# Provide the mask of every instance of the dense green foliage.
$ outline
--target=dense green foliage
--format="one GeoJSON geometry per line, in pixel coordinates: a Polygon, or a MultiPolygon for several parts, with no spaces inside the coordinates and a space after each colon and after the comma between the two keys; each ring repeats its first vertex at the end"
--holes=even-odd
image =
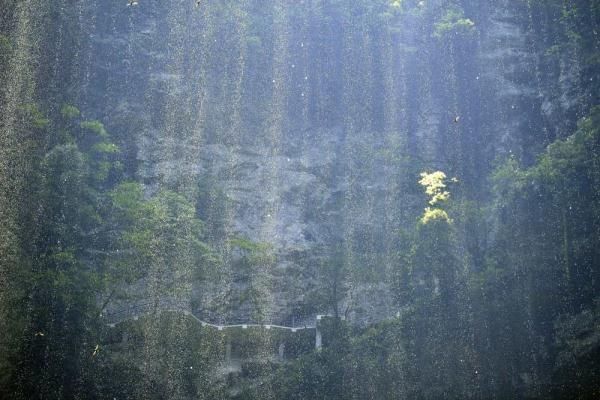
{"type": "MultiPolygon", "coordinates": [[[[88,393],[96,385],[97,353],[106,328],[101,316],[109,302],[116,299],[134,299],[124,285],[144,281],[155,296],[164,296],[182,288],[181,282],[192,283],[217,264],[208,246],[203,242],[202,225],[192,204],[181,195],[166,189],[148,198],[139,183],[124,182],[119,146],[111,141],[111,136],[100,121],[78,121],[80,110],[67,104],[61,108],[60,116],[53,119],[47,118],[37,105],[23,106],[21,110],[24,129],[30,129],[33,134],[48,130],[50,141],[31,161],[37,164],[28,195],[32,224],[24,250],[26,262],[15,272],[21,286],[11,293],[15,313],[24,308],[31,310],[27,316],[15,314],[9,327],[16,332],[22,331],[24,340],[15,348],[10,349],[18,363],[4,366],[2,374],[7,380],[3,385],[4,394],[13,398],[68,398],[88,393]],[[45,383],[33,386],[29,383],[36,381],[45,383]],[[155,254],[160,254],[165,258],[157,259],[155,254]]],[[[144,297],[144,293],[139,291],[136,295],[144,297]]]]}
{"type": "MultiPolygon", "coordinates": [[[[593,399],[598,392],[598,366],[597,301],[599,273],[597,266],[599,222],[596,209],[600,204],[599,156],[600,134],[600,109],[596,109],[580,122],[578,131],[563,141],[552,143],[533,167],[523,168],[512,158],[501,164],[493,175],[494,203],[480,218],[490,214],[498,218],[493,227],[496,238],[487,251],[485,266],[481,271],[467,271],[459,253],[456,230],[446,218],[418,222],[410,254],[398,270],[397,294],[401,312],[396,319],[375,325],[365,330],[352,330],[338,323],[328,327],[329,341],[324,351],[295,360],[275,377],[277,398],[325,398],[330,399],[365,398],[392,399],[400,397],[432,399],[488,397],[492,393],[501,398],[523,397],[523,389],[530,396],[569,398],[576,393],[577,398],[593,399]],[[549,343],[543,360],[534,359],[539,336],[546,337],[549,343]],[[576,359],[582,363],[582,375],[576,376],[572,369],[576,359]],[[532,376],[511,375],[520,368],[531,371],[532,376]],[[533,330],[521,323],[524,319],[533,321],[533,330]],[[522,348],[508,352],[497,351],[513,346],[522,348]],[[525,386],[520,388],[511,382],[522,379],[525,386]],[[565,315],[587,310],[571,319],[565,315]],[[471,304],[470,311],[461,308],[467,303],[471,304]]],[[[423,174],[421,179],[429,177],[427,188],[435,186],[434,174],[423,174]]],[[[456,224],[460,223],[459,211],[455,211],[456,224]]],[[[258,392],[252,398],[261,398],[258,392]]]]}

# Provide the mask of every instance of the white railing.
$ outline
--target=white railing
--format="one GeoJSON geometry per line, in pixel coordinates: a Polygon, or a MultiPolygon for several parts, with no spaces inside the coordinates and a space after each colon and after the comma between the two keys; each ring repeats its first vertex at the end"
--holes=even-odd
{"type": "Polygon", "coordinates": [[[259,328],[267,330],[276,329],[289,331],[293,333],[303,330],[315,330],[315,348],[319,350],[322,346],[322,336],[318,326],[320,319],[321,321],[323,317],[332,316],[328,314],[322,314],[316,315],[314,326],[305,325],[303,326],[287,326],[275,324],[260,324],[254,323],[228,324],[215,324],[200,319],[188,310],[172,309],[160,309],[160,310],[137,313],[107,324],[109,327],[113,328],[117,325],[124,322],[133,320],[136,321],[143,316],[158,313],[170,312],[175,313],[181,313],[191,318],[202,326],[222,331],[230,329],[238,329],[259,328]]]}

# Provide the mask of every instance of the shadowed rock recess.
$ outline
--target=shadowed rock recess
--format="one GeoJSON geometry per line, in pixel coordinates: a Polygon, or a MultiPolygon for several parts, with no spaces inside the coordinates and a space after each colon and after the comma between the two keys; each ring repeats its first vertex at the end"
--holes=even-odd
{"type": "Polygon", "coordinates": [[[0,0],[0,399],[599,399],[600,393],[600,1],[596,0],[117,0],[0,0]]]}

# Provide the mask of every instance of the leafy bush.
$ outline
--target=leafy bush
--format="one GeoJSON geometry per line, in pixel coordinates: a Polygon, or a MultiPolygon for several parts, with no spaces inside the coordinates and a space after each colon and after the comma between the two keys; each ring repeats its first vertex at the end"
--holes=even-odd
{"type": "Polygon", "coordinates": [[[465,17],[463,12],[455,8],[452,8],[447,10],[439,22],[434,25],[434,37],[441,38],[453,33],[456,35],[462,34],[462,35],[474,33],[475,23],[470,19],[465,17]]]}
{"type": "Polygon", "coordinates": [[[109,135],[104,126],[100,121],[95,120],[91,120],[89,121],[84,121],[80,123],[81,128],[87,130],[91,131],[99,136],[103,138],[108,138],[109,135]]]}
{"type": "Polygon", "coordinates": [[[60,112],[63,118],[68,119],[76,118],[76,117],[80,116],[80,110],[76,107],[72,105],[66,104],[64,104],[61,108],[60,112]]]}

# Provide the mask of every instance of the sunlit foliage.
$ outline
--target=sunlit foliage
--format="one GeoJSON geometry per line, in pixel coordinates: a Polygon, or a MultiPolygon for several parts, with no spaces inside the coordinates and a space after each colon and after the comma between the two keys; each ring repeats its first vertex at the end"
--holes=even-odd
{"type": "Polygon", "coordinates": [[[444,37],[450,34],[460,35],[470,34],[474,31],[475,23],[470,19],[465,17],[463,12],[461,10],[454,8],[449,8],[441,18],[434,26],[434,36],[438,38],[444,37]]]}
{"type": "Polygon", "coordinates": [[[422,224],[427,224],[433,221],[444,221],[450,223],[451,221],[446,211],[441,208],[450,198],[450,192],[446,188],[446,174],[441,171],[437,171],[430,173],[424,172],[420,174],[421,178],[418,183],[424,187],[426,194],[430,197],[428,202],[432,207],[426,207],[424,213],[420,220],[422,224]]]}
{"type": "Polygon", "coordinates": [[[445,181],[447,177],[445,173],[441,171],[437,171],[430,173],[424,172],[420,174],[421,178],[419,184],[425,188],[426,194],[430,197],[429,204],[433,206],[439,203],[445,202],[450,198],[450,193],[446,189],[446,185],[445,181]]]}

